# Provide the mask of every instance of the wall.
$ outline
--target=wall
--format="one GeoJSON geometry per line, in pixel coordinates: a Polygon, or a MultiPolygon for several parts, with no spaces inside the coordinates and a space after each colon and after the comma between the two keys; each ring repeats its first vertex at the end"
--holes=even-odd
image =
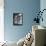
{"type": "Polygon", "coordinates": [[[3,4],[4,0],[0,0],[0,42],[4,41],[4,2],[3,4]]]}
{"type": "Polygon", "coordinates": [[[4,3],[5,1],[4,12],[4,22],[5,30],[4,28],[5,32],[5,40],[10,41],[18,41],[19,39],[23,37],[31,30],[32,26],[32,22],[34,18],[35,16],[36,18],[36,14],[35,13],[39,11],[40,7],[40,0],[5,0],[4,3]],[[13,26],[13,13],[15,12],[19,12],[23,13],[23,25],[21,26],[13,26]]]}
{"type": "MultiPolygon", "coordinates": [[[[40,7],[41,11],[44,9],[46,9],[46,0],[41,0],[40,3],[40,7]]],[[[46,17],[46,10],[44,11],[42,16],[44,20],[42,21],[44,22],[41,21],[40,25],[46,26],[46,19],[45,21],[46,17]]]]}

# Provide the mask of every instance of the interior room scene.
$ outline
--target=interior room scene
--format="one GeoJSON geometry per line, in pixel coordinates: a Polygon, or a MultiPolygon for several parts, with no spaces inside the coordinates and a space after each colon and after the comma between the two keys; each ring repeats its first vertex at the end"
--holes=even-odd
{"type": "Polygon", "coordinates": [[[46,46],[46,0],[0,0],[0,46],[46,46]]]}

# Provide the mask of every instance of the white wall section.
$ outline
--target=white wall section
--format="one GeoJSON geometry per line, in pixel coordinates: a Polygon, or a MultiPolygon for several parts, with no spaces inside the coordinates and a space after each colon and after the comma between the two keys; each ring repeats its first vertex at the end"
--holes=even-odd
{"type": "Polygon", "coordinates": [[[4,0],[0,0],[0,42],[3,42],[4,40],[4,0]]]}

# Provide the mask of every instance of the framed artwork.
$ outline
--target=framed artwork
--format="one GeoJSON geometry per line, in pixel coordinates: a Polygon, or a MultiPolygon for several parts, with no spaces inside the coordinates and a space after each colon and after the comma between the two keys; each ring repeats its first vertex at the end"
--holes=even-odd
{"type": "Polygon", "coordinates": [[[13,13],[13,25],[22,25],[23,23],[23,14],[21,13],[13,13]]]}

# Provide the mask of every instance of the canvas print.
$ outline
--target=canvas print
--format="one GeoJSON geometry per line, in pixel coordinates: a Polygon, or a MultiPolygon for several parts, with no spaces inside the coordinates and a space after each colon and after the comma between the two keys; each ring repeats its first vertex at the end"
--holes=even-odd
{"type": "Polygon", "coordinates": [[[21,13],[13,13],[13,25],[22,25],[23,23],[23,14],[21,13]]]}

